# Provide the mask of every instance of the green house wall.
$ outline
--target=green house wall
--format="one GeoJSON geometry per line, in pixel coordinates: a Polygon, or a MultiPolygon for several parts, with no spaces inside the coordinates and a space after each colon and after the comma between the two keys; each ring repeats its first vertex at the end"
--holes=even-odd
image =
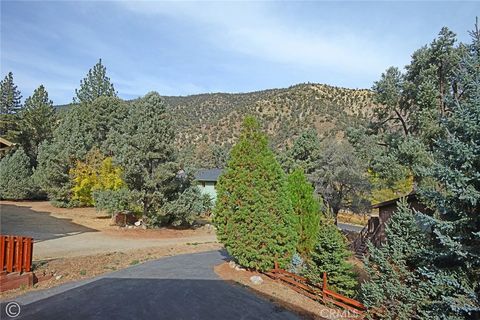
{"type": "Polygon", "coordinates": [[[217,194],[215,188],[216,182],[203,181],[199,181],[198,184],[198,186],[202,194],[208,194],[212,199],[214,202],[216,199],[217,194]]]}

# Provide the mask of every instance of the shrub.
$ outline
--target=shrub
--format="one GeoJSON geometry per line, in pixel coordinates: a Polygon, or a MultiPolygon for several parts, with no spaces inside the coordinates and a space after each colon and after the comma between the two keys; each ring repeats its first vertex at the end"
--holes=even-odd
{"type": "Polygon", "coordinates": [[[310,257],[305,275],[315,283],[322,283],[323,272],[326,272],[328,277],[328,285],[334,290],[342,294],[349,296],[353,296],[355,292],[354,290],[357,284],[355,276],[352,270],[353,266],[346,261],[350,255],[344,237],[333,222],[326,219],[322,219],[316,245],[310,257]]]}
{"type": "Polygon", "coordinates": [[[162,211],[165,217],[160,218],[158,222],[162,222],[169,225],[178,226],[191,226],[195,221],[195,219],[210,210],[212,206],[212,201],[209,195],[201,193],[197,186],[191,186],[180,194],[177,199],[166,203],[162,208],[162,211]]]}
{"type": "Polygon", "coordinates": [[[240,140],[233,148],[226,168],[217,185],[217,200],[214,212],[214,222],[217,228],[217,235],[228,251],[241,265],[263,271],[273,268],[276,259],[280,266],[285,268],[289,262],[297,244],[297,236],[295,228],[295,218],[293,214],[287,188],[285,174],[269,148],[266,136],[260,132],[258,121],[251,117],[247,117],[244,122],[240,140]]]}
{"type": "Polygon", "coordinates": [[[76,166],[70,170],[70,176],[73,181],[72,194],[71,200],[80,204],[90,206],[94,205],[93,191],[98,190],[117,190],[123,187],[124,183],[121,178],[122,170],[118,167],[114,166],[110,157],[104,158],[98,149],[92,149],[87,155],[85,162],[77,161],[76,166]]]}
{"type": "Polygon", "coordinates": [[[119,212],[129,211],[137,213],[139,211],[139,196],[136,192],[128,190],[127,188],[121,188],[116,190],[97,190],[93,191],[93,199],[97,210],[103,210],[112,215],[119,212]]]}
{"type": "Polygon", "coordinates": [[[32,176],[32,171],[30,165],[30,160],[22,148],[18,148],[13,154],[5,156],[0,162],[0,199],[10,199],[15,200],[28,199],[34,195],[35,191],[32,176]]]}

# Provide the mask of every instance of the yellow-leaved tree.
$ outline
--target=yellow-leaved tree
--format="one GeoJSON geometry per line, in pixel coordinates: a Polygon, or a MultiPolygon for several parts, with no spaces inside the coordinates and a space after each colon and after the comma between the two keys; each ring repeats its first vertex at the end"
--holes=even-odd
{"type": "Polygon", "coordinates": [[[70,170],[70,175],[73,182],[71,201],[78,205],[85,206],[93,206],[94,204],[93,192],[97,190],[117,190],[125,186],[125,184],[121,177],[122,175],[122,169],[119,167],[114,165],[111,157],[104,157],[98,149],[92,149],[87,155],[85,161],[77,161],[76,166],[70,170]]]}

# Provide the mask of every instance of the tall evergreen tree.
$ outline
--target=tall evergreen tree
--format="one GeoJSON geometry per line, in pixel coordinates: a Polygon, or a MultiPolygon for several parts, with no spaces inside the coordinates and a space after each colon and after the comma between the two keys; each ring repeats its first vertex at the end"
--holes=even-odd
{"type": "Polygon", "coordinates": [[[93,102],[96,98],[104,96],[109,97],[116,97],[117,95],[113,85],[110,80],[106,73],[106,67],[102,64],[102,60],[100,58],[98,62],[92,69],[89,70],[87,75],[80,83],[80,88],[75,90],[76,97],[72,100],[76,103],[86,103],[93,102]]]}
{"type": "Polygon", "coordinates": [[[297,167],[301,167],[307,175],[311,174],[315,170],[316,166],[316,162],[318,159],[320,147],[320,141],[317,134],[315,130],[307,130],[302,132],[298,138],[294,141],[293,146],[289,149],[280,157],[282,165],[288,172],[293,170],[297,167]]]}
{"type": "Polygon", "coordinates": [[[365,128],[358,130],[349,130],[349,137],[356,148],[368,162],[371,170],[379,177],[391,185],[413,174],[416,184],[420,177],[414,173],[417,168],[424,165],[430,161],[425,153],[432,149],[432,142],[439,138],[443,133],[440,125],[442,121],[449,113],[449,108],[445,101],[448,96],[453,95],[459,98],[462,96],[462,90],[455,76],[455,67],[459,61],[459,54],[463,49],[457,43],[455,34],[446,28],[442,28],[436,39],[413,53],[410,64],[406,66],[404,72],[392,67],[388,69],[374,85],[373,89],[377,104],[374,109],[374,116],[370,120],[365,128]]]}
{"type": "Polygon", "coordinates": [[[15,133],[14,131],[18,129],[17,124],[18,118],[17,113],[22,109],[21,100],[22,97],[17,87],[14,83],[13,78],[13,73],[10,71],[0,83],[0,136],[7,136],[10,138],[15,138],[15,133]]]}
{"type": "Polygon", "coordinates": [[[273,268],[275,259],[283,268],[288,264],[297,244],[297,236],[295,228],[296,219],[292,213],[291,203],[288,197],[288,193],[285,174],[269,148],[266,136],[261,132],[259,124],[254,117],[246,117],[240,139],[233,148],[226,168],[217,185],[218,193],[216,205],[214,212],[214,222],[217,228],[217,235],[228,251],[241,265],[259,270],[268,270],[273,268]]]}
{"type": "Polygon", "coordinates": [[[298,238],[297,251],[303,258],[307,258],[309,254],[313,249],[316,243],[320,225],[321,207],[319,200],[314,198],[314,189],[312,185],[307,179],[302,168],[297,168],[289,175],[287,180],[289,196],[292,203],[293,212],[297,220],[297,230],[298,238]]]}
{"type": "Polygon", "coordinates": [[[31,159],[32,164],[36,165],[39,144],[45,140],[50,140],[53,136],[53,132],[57,121],[53,102],[49,99],[48,94],[43,85],[40,85],[34,92],[32,96],[28,97],[25,101],[24,109],[21,114],[20,127],[21,129],[19,137],[19,141],[31,159]]]}
{"type": "Polygon", "coordinates": [[[31,175],[32,175],[32,171],[28,157],[22,148],[19,148],[12,154],[5,156],[0,162],[0,199],[14,199],[12,200],[28,199],[32,196],[35,190],[31,175]]]}
{"type": "Polygon", "coordinates": [[[124,179],[129,189],[140,194],[144,219],[160,213],[160,209],[164,204],[177,196],[176,174],[178,170],[178,166],[176,162],[174,144],[174,133],[170,119],[166,112],[165,103],[158,93],[151,92],[137,102],[129,111],[129,115],[119,127],[110,134],[111,148],[114,155],[114,159],[124,170],[124,179]]]}
{"type": "Polygon", "coordinates": [[[475,31],[471,32],[473,43],[466,48],[466,53],[456,71],[456,82],[463,92],[461,98],[453,94],[451,98],[446,99],[445,108],[450,111],[450,116],[441,124],[446,134],[434,142],[432,151],[433,165],[423,167],[420,173],[428,183],[421,184],[420,193],[422,198],[436,213],[433,217],[421,215],[433,231],[434,243],[433,249],[425,259],[429,262],[421,272],[430,281],[432,289],[430,315],[441,315],[445,317],[461,319],[467,317],[474,318],[480,316],[480,33],[477,23],[475,31]],[[445,283],[450,284],[446,288],[445,283]]]}

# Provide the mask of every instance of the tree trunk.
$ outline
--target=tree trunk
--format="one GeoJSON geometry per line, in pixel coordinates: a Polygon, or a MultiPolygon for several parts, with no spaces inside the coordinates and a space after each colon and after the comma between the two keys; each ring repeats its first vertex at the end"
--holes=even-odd
{"type": "Polygon", "coordinates": [[[334,221],[335,225],[338,225],[338,215],[340,208],[332,208],[332,209],[334,216],[334,221]]]}

